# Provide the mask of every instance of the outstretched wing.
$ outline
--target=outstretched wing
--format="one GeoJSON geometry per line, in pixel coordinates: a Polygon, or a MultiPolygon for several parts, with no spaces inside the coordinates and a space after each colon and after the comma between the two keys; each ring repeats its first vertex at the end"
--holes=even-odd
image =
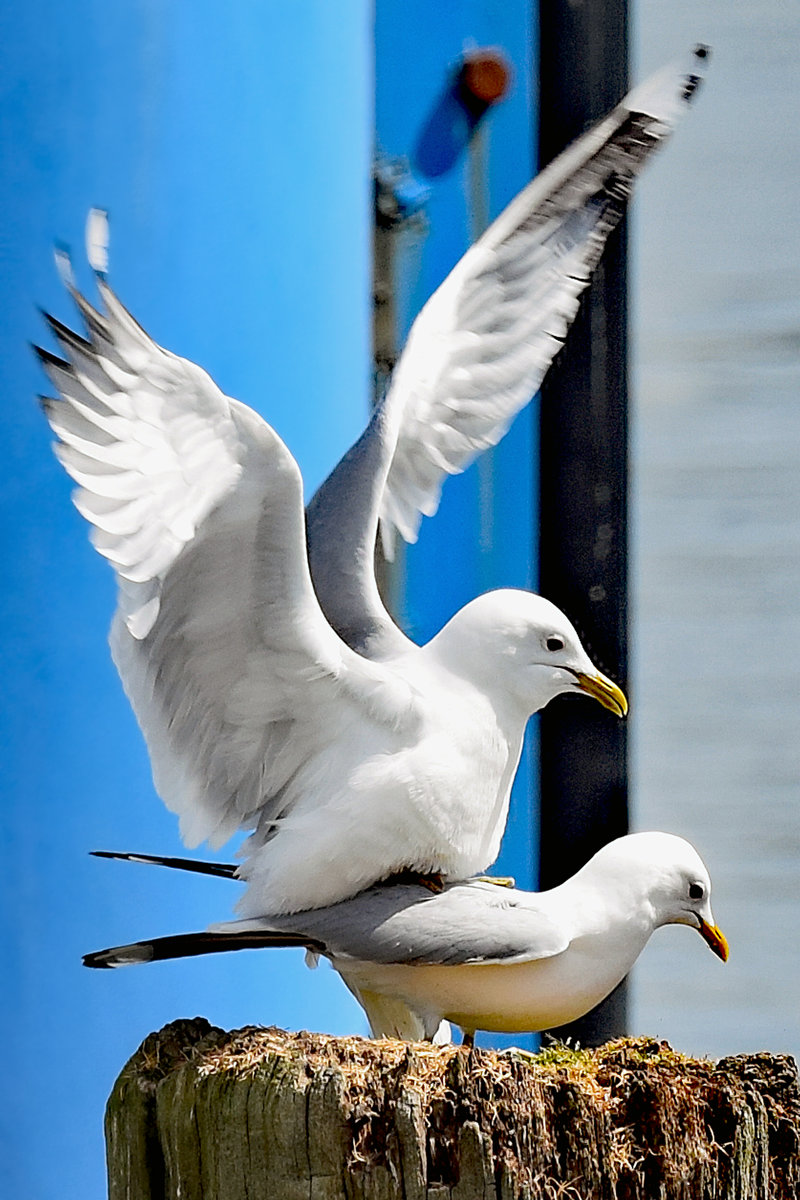
{"type": "Polygon", "coordinates": [[[47,318],[66,358],[40,351],[40,357],[61,398],[42,401],[57,438],[56,453],[79,487],[74,502],[92,524],[92,542],[114,567],[119,585],[119,606],[111,631],[112,653],[149,747],[156,787],[168,806],[180,814],[182,835],[190,846],[206,839],[218,847],[237,830],[268,821],[294,774],[335,740],[343,722],[360,720],[399,725],[411,702],[404,685],[349,650],[328,625],[313,593],[305,551],[301,477],[294,459],[272,429],[250,409],[224,396],[201,368],[162,349],[140,328],[101,277],[98,284],[106,312],[98,312],[72,288],[86,324],[88,339],[47,318]]]}
{"type": "Polygon", "coordinates": [[[462,471],[484,449],[499,442],[514,417],[536,391],[563,341],[610,232],[620,220],[635,180],[650,155],[666,139],[697,88],[707,48],[697,47],[687,68],[667,68],[629,94],[612,113],[575,142],[524,189],[461,260],[418,315],[394,375],[386,405],[393,415],[384,423],[398,432],[379,511],[383,534],[395,527],[406,541],[415,542],[421,517],[436,512],[445,476],[462,471]]]}
{"type": "Polygon", "coordinates": [[[463,471],[482,450],[499,442],[516,414],[534,394],[564,339],[608,236],[621,217],[635,179],[652,152],[666,139],[697,88],[706,48],[697,47],[687,68],[669,67],[632,92],[610,115],[586,133],[526,187],[466,254],[417,316],[386,397],[363,434],[318,491],[308,508],[308,550],[314,584],[327,619],[347,643],[373,659],[401,653],[409,644],[382,604],[375,581],[373,559],[379,518],[384,549],[391,558],[395,529],[410,543],[416,540],[421,516],[435,513],[445,477],[463,471]]]}

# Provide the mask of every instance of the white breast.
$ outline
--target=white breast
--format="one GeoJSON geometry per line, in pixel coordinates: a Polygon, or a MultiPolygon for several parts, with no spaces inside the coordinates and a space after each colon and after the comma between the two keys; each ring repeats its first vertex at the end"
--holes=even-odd
{"type": "Polygon", "coordinates": [[[376,880],[407,869],[461,879],[485,871],[497,856],[506,820],[510,790],[520,754],[523,728],[510,735],[501,729],[487,698],[460,682],[447,695],[441,682],[423,727],[410,740],[377,727],[367,742],[363,723],[350,739],[341,736],[322,762],[307,762],[286,791],[292,809],[278,820],[275,835],[266,840],[262,831],[245,844],[249,857],[241,873],[250,885],[237,910],[245,917],[328,905],[351,896],[376,880]],[[308,871],[308,845],[314,845],[314,862],[324,864],[324,870],[308,871]]]}
{"type": "Polygon", "coordinates": [[[630,921],[622,919],[604,928],[576,937],[563,953],[526,962],[473,964],[455,966],[357,963],[347,960],[333,962],[349,985],[400,998],[414,1011],[424,1015],[430,1023],[445,1019],[471,1032],[477,1029],[509,1033],[532,1032],[560,1026],[584,1014],[605,998],[630,970],[649,938],[653,926],[632,912],[630,921]]]}

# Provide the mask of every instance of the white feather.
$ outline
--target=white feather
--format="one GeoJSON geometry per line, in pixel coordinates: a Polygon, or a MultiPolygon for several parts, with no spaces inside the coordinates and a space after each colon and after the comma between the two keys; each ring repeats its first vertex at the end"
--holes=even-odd
{"type": "MultiPolygon", "coordinates": [[[[527,186],[465,255],[419,313],[394,374],[385,404],[393,411],[397,438],[381,504],[381,527],[394,526],[409,543],[416,540],[421,516],[436,512],[445,475],[463,471],[482,450],[497,443],[537,389],[561,345],[608,236],[618,221],[636,177],[654,149],[667,138],[695,89],[707,50],[698,46],[690,62],[668,67],[632,91],[610,115],[591,129],[527,186]]],[[[391,556],[391,541],[384,532],[384,547],[391,556]]]]}
{"type": "MultiPolygon", "coordinates": [[[[240,829],[250,830],[241,875],[250,884],[241,907],[245,916],[328,905],[404,868],[461,878],[484,871],[497,854],[527,717],[559,693],[583,688],[621,713],[626,701],[595,669],[565,616],[541,598],[518,592],[496,592],[468,604],[427,647],[417,648],[400,633],[383,608],[371,569],[379,508],[386,546],[394,528],[413,541],[422,515],[435,512],[443,480],[500,438],[536,388],[558,349],[638,169],[668,132],[696,78],[674,71],[633,95],[525,188],[451,273],[417,318],[383,406],[304,514],[298,465],[273,430],[250,409],[224,395],[201,368],[161,348],[145,333],[100,276],[101,314],[76,291],[64,263],[61,270],[87,325],[88,342],[50,320],[68,362],[42,351],[42,360],[62,399],[44,401],[61,461],[78,485],[74,503],[93,525],[93,541],[118,574],[119,602],[111,633],[112,653],[150,749],[156,788],[179,817],[186,842],[220,845],[240,829]],[[306,554],[306,527],[314,577],[306,554]]],[[[86,226],[90,261],[101,274],[107,267],[108,218],[94,209],[86,226]]]]}
{"type": "Polygon", "coordinates": [[[80,488],[74,502],[93,524],[92,541],[116,569],[120,600],[111,633],[111,652],[148,744],[156,789],[179,817],[185,842],[221,845],[240,829],[252,830],[241,875],[250,884],[241,905],[243,913],[276,912],[331,904],[404,867],[461,877],[484,869],[497,854],[526,719],[554,695],[576,687],[576,672],[597,675],[571,626],[553,605],[527,593],[493,593],[468,604],[427,648],[407,644],[392,662],[376,663],[352,651],[334,632],[319,609],[307,563],[301,477],[296,463],[275,432],[249,408],[224,396],[200,368],[161,349],[133,320],[102,280],[105,316],[76,296],[92,333],[91,345],[52,321],[69,361],[43,360],[63,399],[46,401],[44,411],[62,440],[55,449],[80,488]],[[542,648],[544,630],[563,639],[563,652],[550,657],[542,648]],[[102,412],[86,400],[90,378],[102,412]],[[132,378],[125,392],[116,390],[122,374],[132,378]],[[117,363],[112,382],[105,364],[117,363]]]}
{"type": "Polygon", "coordinates": [[[108,271],[108,254],[109,236],[108,215],[105,210],[92,208],[87,217],[85,237],[87,257],[92,268],[97,272],[104,274],[108,271]]]}

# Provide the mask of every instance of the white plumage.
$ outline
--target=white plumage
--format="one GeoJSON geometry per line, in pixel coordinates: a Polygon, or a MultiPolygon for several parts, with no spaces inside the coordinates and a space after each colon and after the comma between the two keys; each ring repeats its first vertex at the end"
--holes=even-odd
{"type": "MultiPolygon", "coordinates": [[[[252,830],[241,875],[251,883],[241,907],[244,914],[277,913],[328,905],[404,868],[459,879],[485,870],[497,855],[526,720],[560,691],[583,690],[620,715],[627,706],[620,690],[593,667],[566,617],[545,600],[522,592],[497,591],[470,603],[424,648],[415,647],[395,626],[378,597],[371,561],[379,519],[413,539],[421,512],[434,512],[442,480],[499,437],[540,380],[577,308],[577,300],[642,162],[668,131],[676,96],[693,92],[697,75],[672,72],[640,112],[622,105],[522,192],[451,274],[417,320],[386,399],[363,435],[309,505],[306,539],[299,468],[277,434],[251,409],[223,395],[203,370],[156,345],[125,309],[102,277],[97,280],[105,312],[96,311],[67,281],[87,326],[88,340],[49,319],[66,359],[39,352],[61,398],[43,401],[63,465],[79,485],[74,502],[93,526],[92,540],[118,574],[119,604],[111,632],[112,654],[147,741],[157,790],[180,818],[186,843],[221,845],[239,829],[252,830]]],[[[102,213],[90,217],[90,256],[102,263],[108,236],[102,213]]]]}
{"type": "Polygon", "coordinates": [[[113,967],[197,954],[291,944],[307,946],[314,957],[325,954],[365,1009],[374,1036],[447,1040],[449,1020],[470,1034],[479,1029],[517,1033],[558,1027],[583,1015],[608,995],[629,971],[656,929],[667,924],[684,924],[698,930],[712,950],[725,961],[729,955],[726,939],[714,922],[710,903],[711,885],[706,867],[693,847],[681,838],[666,833],[638,833],[617,839],[601,849],[581,870],[559,887],[537,894],[478,881],[454,884],[435,897],[418,885],[381,886],[329,908],[277,918],[269,916],[218,925],[208,933],[181,935],[140,942],[90,954],[83,961],[90,967],[113,967]]]}
{"type": "Polygon", "coordinates": [[[250,881],[242,912],[278,912],[331,903],[405,867],[457,878],[483,870],[497,855],[525,723],[530,713],[560,691],[582,688],[620,710],[622,694],[593,667],[566,618],[546,600],[520,592],[493,592],[467,605],[427,647],[404,646],[391,662],[377,663],[350,649],[329,626],[316,599],[305,554],[301,475],[294,460],[273,430],[251,410],[223,396],[202,370],[162,350],[143,332],[100,278],[105,316],[75,294],[93,338],[90,343],[52,322],[70,363],[44,355],[44,364],[63,396],[44,405],[60,440],[59,457],[80,486],[75,502],[94,524],[93,536],[118,573],[121,600],[111,631],[111,651],[149,747],[156,789],[180,818],[185,842],[221,845],[240,829],[253,829],[241,875],[250,881]],[[546,648],[546,638],[557,638],[557,651],[546,648]]]}
{"type": "Polygon", "coordinates": [[[399,429],[381,507],[382,526],[395,527],[408,542],[416,540],[421,515],[434,514],[445,475],[462,471],[478,453],[501,440],[513,418],[536,391],[566,335],[609,234],[619,220],[638,174],[650,154],[669,134],[696,90],[707,48],[699,45],[684,68],[667,67],[632,92],[603,120],[566,150],[520,193],[461,260],[423,309],[414,325],[390,386],[388,406],[398,412],[399,429]]]}

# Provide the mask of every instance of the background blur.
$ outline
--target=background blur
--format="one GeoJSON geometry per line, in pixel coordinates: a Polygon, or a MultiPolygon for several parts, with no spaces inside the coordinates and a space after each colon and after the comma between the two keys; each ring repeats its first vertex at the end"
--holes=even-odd
{"type": "Polygon", "coordinates": [[[632,797],[635,828],[667,828],[692,840],[708,864],[714,884],[714,914],[730,941],[731,959],[721,972],[704,962],[705,946],[674,928],[660,931],[634,971],[632,1030],[668,1037],[680,1049],[713,1055],[767,1049],[800,1054],[800,953],[794,932],[800,923],[800,269],[797,197],[800,184],[800,4],[766,0],[743,4],[640,1],[634,10],[634,74],[643,76],[676,48],[701,38],[714,48],[707,82],[694,110],[641,187],[633,212],[632,540],[633,578],[632,797]]]}
{"type": "Polygon", "coordinates": [[[52,455],[48,427],[33,398],[48,385],[26,343],[44,337],[37,304],[70,323],[76,319],[52,261],[54,240],[71,245],[78,282],[94,295],[82,243],[88,207],[102,205],[110,212],[112,280],[127,304],[159,342],[202,364],[224,390],[266,412],[298,457],[310,494],[364,426],[370,379],[371,172],[374,128],[371,5],[368,0],[247,3],[178,3],[35,0],[0,16],[2,247],[3,561],[12,565],[3,594],[3,894],[3,1016],[8,1039],[0,1140],[0,1194],[50,1200],[104,1195],[103,1108],[116,1073],[147,1032],[178,1016],[201,1014],[227,1028],[260,1021],[341,1032],[364,1028],[360,1011],[330,969],[309,974],[300,955],[232,955],[229,964],[211,958],[189,973],[177,963],[160,972],[89,972],[80,963],[87,949],[171,930],[200,928],[231,913],[238,887],[157,870],[138,871],[87,857],[91,848],[180,850],[176,821],[155,797],[145,748],[105,644],[116,591],[110,570],[88,543],[86,525],[70,503],[71,484],[52,455]]]}
{"type": "MultiPolygon", "coordinates": [[[[139,936],[200,927],[228,912],[236,893],[227,884],[88,859],[91,847],[181,852],[174,820],[154,797],[146,754],[108,656],[105,636],[113,606],[113,581],[69,501],[70,484],[49,450],[48,430],[31,397],[45,386],[26,344],[43,336],[35,305],[73,320],[50,255],[55,239],[72,244],[79,283],[92,285],[83,260],[83,222],[91,204],[111,210],[111,278],[127,304],[161,343],[201,363],[225,390],[266,413],[299,459],[310,494],[364,425],[370,383],[370,174],[374,139],[373,18],[369,0],[244,3],[179,5],[34,0],[0,15],[0,289],[3,390],[2,558],[9,568],[2,592],[3,928],[4,1103],[0,1117],[0,1177],[4,1194],[49,1199],[103,1195],[102,1109],[115,1075],[144,1035],[168,1020],[198,1013],[228,1027],[259,1021],[338,1032],[364,1030],[361,1013],[327,968],[309,976],[299,954],[242,955],[103,974],[81,969],[81,952],[139,936]]],[[[660,930],[635,972],[632,1031],[668,1037],[678,1048],[708,1055],[760,1049],[800,1051],[799,962],[793,938],[800,914],[799,730],[800,453],[800,261],[797,226],[800,5],[771,0],[731,7],[729,0],[639,0],[633,11],[632,77],[639,78],[702,39],[714,47],[709,80],[694,110],[642,182],[633,217],[633,797],[633,827],[673,829],[695,841],[715,880],[714,909],[733,951],[725,968],[685,929],[660,930]]],[[[511,46],[516,87],[491,129],[493,155],[513,163],[489,199],[492,213],[526,180],[533,156],[524,116],[535,47],[511,46]]],[[[454,41],[508,42],[510,1],[441,5],[443,15],[470,12],[471,27],[454,41]]],[[[528,831],[516,829],[503,860],[532,875],[528,831]]]]}

